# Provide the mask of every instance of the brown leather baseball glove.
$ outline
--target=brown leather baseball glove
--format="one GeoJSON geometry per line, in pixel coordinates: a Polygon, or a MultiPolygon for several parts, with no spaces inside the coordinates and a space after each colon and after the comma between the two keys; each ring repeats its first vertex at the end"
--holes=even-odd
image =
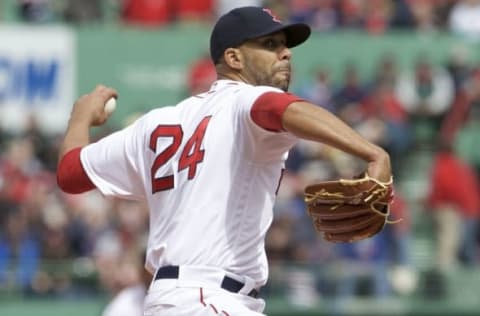
{"type": "Polygon", "coordinates": [[[324,234],[324,239],[333,242],[351,242],[368,238],[380,232],[386,223],[391,223],[388,218],[393,197],[393,182],[392,178],[389,182],[382,182],[370,177],[365,172],[361,178],[348,180],[346,179],[341,179],[333,181],[327,181],[307,186],[305,189],[304,196],[308,209],[308,213],[312,217],[314,226],[316,230],[324,234]]]}

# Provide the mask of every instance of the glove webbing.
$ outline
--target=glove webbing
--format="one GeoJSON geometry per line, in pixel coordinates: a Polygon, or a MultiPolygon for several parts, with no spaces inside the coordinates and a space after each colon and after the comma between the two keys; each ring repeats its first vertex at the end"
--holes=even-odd
{"type": "MultiPolygon", "coordinates": [[[[388,203],[380,202],[389,192],[389,187],[387,187],[393,183],[393,178],[392,176],[388,182],[383,182],[371,177],[366,172],[363,178],[350,180],[348,179],[339,179],[339,183],[346,186],[356,186],[363,182],[373,181],[376,185],[372,186],[368,191],[358,193],[352,196],[347,196],[342,192],[329,192],[322,188],[320,191],[313,194],[305,193],[305,202],[308,204],[318,198],[327,198],[336,197],[340,200],[329,200],[335,204],[330,209],[334,210],[345,204],[345,199],[351,200],[355,204],[360,204],[363,194],[369,193],[363,200],[363,202],[370,202],[370,207],[372,211],[384,217],[388,217],[390,213],[389,207],[387,212],[383,212],[374,205],[379,204],[384,206],[388,206],[388,203]]],[[[386,219],[386,224],[395,224],[401,221],[403,219],[400,219],[393,221],[386,219]]]]}

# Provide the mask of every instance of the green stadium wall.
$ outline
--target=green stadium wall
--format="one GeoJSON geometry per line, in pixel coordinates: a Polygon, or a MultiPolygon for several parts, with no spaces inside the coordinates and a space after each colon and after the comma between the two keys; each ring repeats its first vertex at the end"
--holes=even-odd
{"type": "MultiPolygon", "coordinates": [[[[144,112],[159,106],[174,104],[187,95],[186,88],[186,77],[190,66],[197,58],[208,53],[209,28],[202,25],[176,25],[157,30],[128,28],[121,27],[83,28],[77,30],[78,70],[78,95],[89,91],[98,83],[103,83],[117,88],[120,93],[118,110],[112,118],[113,123],[122,124],[127,116],[136,112],[144,112]]],[[[381,36],[373,36],[356,32],[339,32],[326,34],[314,33],[309,41],[293,50],[294,77],[292,84],[293,90],[312,78],[315,70],[320,67],[328,69],[334,81],[340,81],[342,70],[347,63],[352,62],[357,65],[361,76],[366,80],[371,77],[378,61],[385,53],[391,53],[397,60],[400,69],[411,68],[418,55],[426,55],[433,63],[445,63],[455,48],[463,48],[474,63],[478,60],[480,53],[477,43],[470,42],[442,33],[423,34],[409,33],[398,33],[381,36]]]]}

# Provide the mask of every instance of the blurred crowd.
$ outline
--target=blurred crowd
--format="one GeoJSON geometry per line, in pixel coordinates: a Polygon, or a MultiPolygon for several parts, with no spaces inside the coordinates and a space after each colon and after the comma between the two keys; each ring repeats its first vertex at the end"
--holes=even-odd
{"type": "MultiPolygon", "coordinates": [[[[414,214],[419,211],[431,222],[435,269],[441,274],[459,266],[470,268],[480,266],[480,152],[477,145],[480,141],[480,66],[469,57],[467,52],[459,48],[443,63],[433,63],[427,56],[419,55],[410,69],[400,68],[393,53],[387,51],[379,61],[375,71],[366,79],[360,76],[355,63],[345,64],[341,82],[333,81],[328,69],[319,66],[312,78],[306,78],[293,92],[335,113],[367,138],[383,147],[391,154],[394,174],[397,184],[410,177],[425,179],[427,190],[413,198],[397,186],[390,220],[401,222],[389,225],[376,237],[355,244],[328,244],[314,231],[303,202],[302,192],[305,185],[321,180],[355,176],[364,169],[363,163],[327,146],[303,141],[291,151],[278,195],[274,221],[265,243],[272,266],[273,281],[264,293],[273,293],[279,288],[289,288],[293,302],[308,304],[327,294],[347,298],[366,290],[373,297],[387,297],[396,293],[410,293],[416,289],[415,263],[412,259],[412,244],[417,233],[414,214]],[[289,274],[275,270],[285,262],[312,265],[317,275],[290,267],[289,274]],[[414,158],[428,156],[428,168],[418,167],[414,158]],[[276,287],[277,283],[286,283],[287,287],[276,287]]],[[[95,191],[79,195],[66,195],[57,188],[55,174],[59,145],[62,135],[46,135],[32,119],[28,128],[21,134],[0,133],[0,289],[16,289],[28,296],[74,297],[95,295],[99,289],[115,293],[128,286],[141,284],[142,276],[139,267],[148,232],[148,212],[144,204],[105,198],[95,191]]],[[[158,26],[182,19],[209,20],[237,5],[267,5],[287,19],[310,23],[318,32],[339,28],[359,28],[377,35],[397,27],[429,31],[447,29],[465,34],[480,35],[480,1],[443,1],[423,0],[386,1],[338,0],[247,1],[209,0],[199,1],[105,0],[62,1],[48,0],[18,0],[18,11],[23,21],[35,23],[64,19],[76,23],[99,21],[103,18],[105,5],[116,7],[123,23],[158,26]]],[[[193,94],[206,90],[216,77],[207,55],[192,64],[186,85],[193,94]]]]}
{"type": "Polygon", "coordinates": [[[322,106],[336,114],[365,137],[386,149],[391,154],[393,174],[396,180],[395,198],[391,210],[390,220],[397,223],[387,224],[382,233],[368,240],[351,244],[332,244],[322,241],[312,229],[304,208],[302,192],[305,186],[323,179],[350,178],[360,174],[365,168],[365,164],[331,147],[303,141],[291,151],[276,205],[276,219],[271,230],[267,245],[271,258],[283,261],[318,263],[334,267],[339,270],[327,272],[312,288],[313,294],[321,294],[322,283],[329,284],[328,279],[335,275],[335,294],[340,298],[352,297],[360,292],[362,281],[368,280],[368,294],[381,299],[396,294],[408,294],[415,290],[419,280],[413,251],[416,235],[422,235],[431,240],[432,277],[441,280],[457,268],[474,269],[480,267],[480,155],[476,144],[480,139],[480,98],[480,68],[476,63],[470,62],[465,51],[454,50],[446,63],[434,63],[423,55],[419,55],[410,69],[399,68],[394,54],[387,52],[378,60],[376,69],[368,79],[361,79],[357,65],[348,62],[344,67],[343,76],[339,83],[330,79],[329,71],[320,65],[313,78],[297,88],[297,94],[322,106]],[[431,226],[431,234],[422,230],[431,226]],[[415,221],[426,219],[427,225],[415,221]]]}
{"type": "Polygon", "coordinates": [[[407,29],[428,32],[440,30],[446,30],[472,38],[478,37],[480,26],[480,2],[476,0],[285,0],[81,0],[17,0],[16,14],[22,21],[34,23],[63,22],[81,24],[101,23],[107,21],[114,21],[122,24],[149,27],[162,27],[178,22],[193,21],[210,22],[234,7],[248,5],[269,7],[280,17],[286,20],[309,23],[315,31],[322,32],[338,29],[348,29],[363,30],[372,34],[382,34],[393,29],[407,29]]]}

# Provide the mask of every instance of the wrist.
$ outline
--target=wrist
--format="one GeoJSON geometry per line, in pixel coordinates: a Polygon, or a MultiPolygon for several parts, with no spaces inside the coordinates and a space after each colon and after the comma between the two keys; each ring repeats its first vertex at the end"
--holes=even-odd
{"type": "Polygon", "coordinates": [[[370,157],[369,158],[369,162],[385,162],[390,160],[389,155],[384,149],[380,147],[375,145],[375,147],[370,157]]]}
{"type": "Polygon", "coordinates": [[[391,170],[391,166],[389,154],[379,147],[372,156],[370,162],[369,160],[367,172],[369,176],[383,182],[387,182],[391,180],[392,175],[391,170]]]}
{"type": "Polygon", "coordinates": [[[86,116],[84,115],[78,115],[76,116],[72,115],[69,120],[68,123],[68,127],[84,127],[88,128],[92,126],[91,120],[86,116]]]}

